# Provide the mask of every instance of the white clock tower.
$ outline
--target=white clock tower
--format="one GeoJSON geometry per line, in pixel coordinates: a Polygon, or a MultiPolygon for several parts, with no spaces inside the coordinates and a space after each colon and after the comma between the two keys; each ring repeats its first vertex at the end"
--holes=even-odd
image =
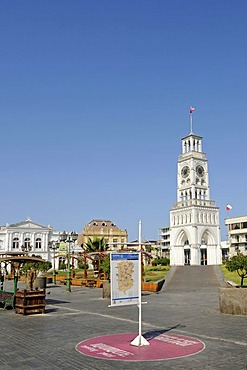
{"type": "Polygon", "coordinates": [[[202,137],[195,135],[191,130],[190,134],[182,139],[182,153],[179,157],[177,166],[178,170],[177,175],[177,201],[172,207],[170,211],[170,261],[171,265],[216,265],[221,264],[222,258],[220,242],[219,209],[210,198],[210,192],[207,156],[202,150],[202,137]]]}

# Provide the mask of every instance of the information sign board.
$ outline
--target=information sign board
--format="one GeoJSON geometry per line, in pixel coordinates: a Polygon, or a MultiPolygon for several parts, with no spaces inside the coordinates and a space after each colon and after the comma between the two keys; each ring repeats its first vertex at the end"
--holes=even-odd
{"type": "Polygon", "coordinates": [[[110,264],[111,262],[111,306],[127,305],[134,304],[138,304],[139,302],[139,253],[111,253],[110,264]]]}

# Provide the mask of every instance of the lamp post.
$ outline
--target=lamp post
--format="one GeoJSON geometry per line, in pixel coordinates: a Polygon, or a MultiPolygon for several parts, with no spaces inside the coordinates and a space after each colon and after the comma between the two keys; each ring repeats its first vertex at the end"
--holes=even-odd
{"type": "Polygon", "coordinates": [[[53,282],[56,286],[56,276],[55,259],[55,252],[59,247],[59,242],[57,241],[50,241],[48,244],[49,248],[53,251],[53,282]]]}
{"type": "Polygon", "coordinates": [[[64,230],[64,232],[60,234],[60,240],[66,243],[67,245],[67,273],[66,286],[66,290],[67,292],[71,292],[71,276],[70,259],[70,250],[71,244],[74,244],[77,239],[78,235],[75,231],[70,232],[72,233],[66,233],[64,230]]]}
{"type": "MultiPolygon", "coordinates": [[[[32,245],[28,244],[30,243],[25,243],[25,245],[23,245],[20,247],[22,251],[28,254],[32,249],[32,245]]],[[[18,270],[17,272],[15,268],[14,277],[14,292],[15,294],[17,290],[18,278],[18,270]]]]}
{"type": "Polygon", "coordinates": [[[32,250],[32,246],[29,244],[25,244],[27,245],[22,245],[21,248],[22,251],[27,253],[31,251],[32,250]]]}

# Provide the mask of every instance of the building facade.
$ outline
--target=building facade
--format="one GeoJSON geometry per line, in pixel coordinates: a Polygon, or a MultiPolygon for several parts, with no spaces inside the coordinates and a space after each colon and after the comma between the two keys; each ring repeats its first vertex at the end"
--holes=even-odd
{"type": "Polygon", "coordinates": [[[239,253],[246,255],[247,255],[247,216],[238,216],[240,217],[229,218],[225,219],[225,224],[228,228],[228,239],[229,255],[226,257],[231,257],[238,254],[239,253]]]}
{"type": "MultiPolygon", "coordinates": [[[[64,263],[66,259],[66,250],[61,251],[59,246],[56,251],[51,248],[51,242],[60,242],[60,238],[61,232],[55,230],[50,226],[45,226],[32,221],[31,219],[28,219],[14,224],[8,224],[0,227],[0,254],[2,255],[12,253],[22,253],[24,249],[29,255],[39,256],[43,259],[51,262],[53,266],[57,269],[61,263],[64,263]]],[[[70,246],[72,252],[76,253],[82,249],[77,246],[77,242],[70,246]]]]}
{"type": "Polygon", "coordinates": [[[220,243],[219,210],[214,201],[210,199],[210,191],[208,165],[206,155],[202,150],[202,136],[197,136],[192,132],[187,136],[182,139],[182,153],[179,157],[177,165],[177,201],[172,207],[170,211],[170,261],[171,265],[217,265],[222,263],[222,257],[220,243]]]}
{"type": "Polygon", "coordinates": [[[88,243],[89,239],[93,240],[95,238],[104,238],[104,240],[108,245],[110,250],[119,250],[127,247],[128,235],[126,230],[121,230],[115,223],[110,220],[99,219],[95,219],[86,224],[82,232],[78,238],[78,245],[82,246],[88,243]]]}
{"type": "Polygon", "coordinates": [[[160,257],[165,257],[170,258],[170,227],[166,226],[167,227],[161,227],[159,230],[159,239],[160,257]]]}

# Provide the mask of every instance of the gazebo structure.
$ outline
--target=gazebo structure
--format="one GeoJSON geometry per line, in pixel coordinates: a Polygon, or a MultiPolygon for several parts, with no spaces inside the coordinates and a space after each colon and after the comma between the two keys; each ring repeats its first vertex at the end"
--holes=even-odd
{"type": "Polygon", "coordinates": [[[4,252],[0,253],[0,258],[1,276],[3,276],[2,271],[2,267],[6,271],[8,271],[7,268],[10,263],[10,270],[12,275],[14,279],[14,294],[16,293],[17,289],[18,279],[20,268],[24,263],[33,263],[37,262],[41,263],[47,261],[44,261],[40,258],[36,257],[32,257],[28,256],[28,253],[24,252],[4,252]],[[4,264],[4,267],[1,266],[4,264]]]}

